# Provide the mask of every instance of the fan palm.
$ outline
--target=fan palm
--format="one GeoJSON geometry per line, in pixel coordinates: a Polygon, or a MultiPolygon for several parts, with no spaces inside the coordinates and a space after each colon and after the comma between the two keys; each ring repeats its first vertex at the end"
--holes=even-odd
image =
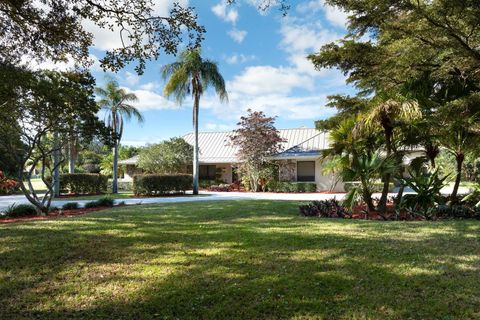
{"type": "Polygon", "coordinates": [[[164,80],[168,81],[164,89],[164,95],[168,97],[173,96],[180,105],[186,97],[191,95],[193,100],[193,116],[194,138],[193,175],[193,190],[194,194],[198,194],[199,165],[198,158],[199,153],[198,140],[198,122],[200,98],[209,86],[213,87],[221,102],[228,100],[227,92],[225,86],[225,82],[219,71],[216,63],[201,57],[200,48],[182,51],[177,61],[167,65],[162,68],[162,76],[164,80]]]}
{"type": "Polygon", "coordinates": [[[129,120],[133,117],[137,119],[138,122],[142,123],[144,119],[140,112],[132,105],[130,103],[137,101],[138,99],[134,93],[129,93],[124,89],[119,87],[118,83],[114,79],[109,79],[104,88],[96,87],[96,94],[100,99],[98,102],[99,106],[106,111],[106,123],[111,128],[114,135],[112,178],[113,178],[112,187],[112,193],[118,193],[118,167],[119,147],[123,132],[124,124],[125,120],[129,120]]]}
{"type": "MultiPolygon", "coordinates": [[[[394,144],[394,129],[401,123],[421,118],[422,114],[418,104],[415,100],[409,100],[397,95],[392,99],[384,100],[377,104],[366,114],[364,122],[366,127],[379,127],[382,129],[385,140],[385,149],[387,159],[391,156],[392,152],[396,152],[396,148],[394,144]]],[[[383,179],[384,183],[381,197],[379,205],[379,208],[382,213],[386,213],[386,205],[390,181],[392,175],[389,173],[385,173],[383,179]]]]}

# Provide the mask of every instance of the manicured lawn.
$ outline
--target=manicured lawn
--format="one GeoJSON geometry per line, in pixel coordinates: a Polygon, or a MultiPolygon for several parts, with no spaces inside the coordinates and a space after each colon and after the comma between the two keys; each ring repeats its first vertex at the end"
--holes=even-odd
{"type": "Polygon", "coordinates": [[[0,226],[0,319],[241,319],[480,319],[480,221],[408,222],[383,222],[309,219],[298,216],[297,203],[275,201],[230,201],[123,207],[75,218],[5,225],[0,226]]]}

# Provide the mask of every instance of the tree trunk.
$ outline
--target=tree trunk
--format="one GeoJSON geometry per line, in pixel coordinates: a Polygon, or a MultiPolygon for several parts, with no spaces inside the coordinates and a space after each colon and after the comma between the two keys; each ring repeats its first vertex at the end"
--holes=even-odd
{"type": "MultiPolygon", "coordinates": [[[[391,178],[391,174],[385,174],[383,177],[383,187],[381,197],[379,203],[379,213],[382,215],[386,214],[387,208],[387,201],[389,189],[389,186],[391,178]]],[[[386,150],[386,158],[390,157],[392,150],[392,139],[393,133],[392,129],[388,128],[385,128],[386,150]]]]}
{"type": "Polygon", "coordinates": [[[199,156],[198,135],[198,126],[199,118],[198,120],[199,112],[199,102],[200,98],[199,93],[196,93],[194,97],[193,116],[194,138],[194,144],[193,167],[193,194],[196,195],[199,193],[199,156]]]}
{"type": "Polygon", "coordinates": [[[70,138],[72,139],[69,142],[69,173],[71,174],[75,172],[76,153],[76,151],[75,144],[76,146],[75,139],[70,138]]]}
{"type": "Polygon", "coordinates": [[[118,194],[118,151],[119,145],[118,147],[118,142],[115,142],[115,145],[113,149],[113,159],[112,178],[112,193],[116,194],[117,192],[118,194]]]}
{"type": "MultiPolygon", "coordinates": [[[[113,152],[113,156],[112,177],[112,193],[114,194],[118,193],[118,150],[120,141],[118,136],[115,136],[113,152]]],[[[117,129],[118,123],[117,113],[116,111],[112,111],[113,128],[112,128],[115,135],[118,135],[118,127],[117,129]]]]}
{"type": "Polygon", "coordinates": [[[53,174],[53,196],[55,197],[59,197],[60,195],[60,175],[59,170],[60,170],[59,166],[60,156],[60,147],[58,133],[54,131],[54,138],[53,136],[54,141],[53,162],[53,169],[54,167],[53,174]]]}
{"type": "Polygon", "coordinates": [[[451,197],[451,201],[455,201],[458,191],[461,180],[462,168],[464,160],[464,154],[462,152],[460,152],[455,155],[456,160],[456,177],[454,187],[451,194],[450,199],[451,197]]]}

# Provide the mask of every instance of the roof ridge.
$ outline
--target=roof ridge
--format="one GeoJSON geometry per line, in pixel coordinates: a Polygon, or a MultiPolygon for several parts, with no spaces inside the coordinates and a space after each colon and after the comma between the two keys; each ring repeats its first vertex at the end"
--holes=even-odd
{"type": "Polygon", "coordinates": [[[317,137],[323,133],[325,132],[320,131],[320,132],[309,138],[295,145],[284,151],[282,151],[282,153],[284,152],[288,152],[288,151],[293,149],[317,137]]]}
{"type": "MultiPolygon", "coordinates": [[[[320,132],[318,133],[322,133],[324,131],[321,131],[316,128],[311,128],[300,127],[296,128],[288,128],[276,129],[280,131],[295,130],[315,130],[320,132]]],[[[235,130],[231,129],[233,130],[212,131],[199,131],[199,134],[205,134],[224,133],[231,133],[235,130]]],[[[185,136],[191,134],[193,134],[193,132],[187,132],[187,133],[182,136],[185,136]]],[[[305,141],[307,141],[306,139],[305,141]]]]}

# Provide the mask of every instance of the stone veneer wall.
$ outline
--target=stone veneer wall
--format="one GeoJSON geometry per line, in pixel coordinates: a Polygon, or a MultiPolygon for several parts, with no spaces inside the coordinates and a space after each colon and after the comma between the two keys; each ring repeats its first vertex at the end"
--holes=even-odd
{"type": "Polygon", "coordinates": [[[296,160],[281,160],[276,163],[279,165],[279,181],[285,181],[289,182],[296,181],[297,179],[297,165],[296,160]]]}

